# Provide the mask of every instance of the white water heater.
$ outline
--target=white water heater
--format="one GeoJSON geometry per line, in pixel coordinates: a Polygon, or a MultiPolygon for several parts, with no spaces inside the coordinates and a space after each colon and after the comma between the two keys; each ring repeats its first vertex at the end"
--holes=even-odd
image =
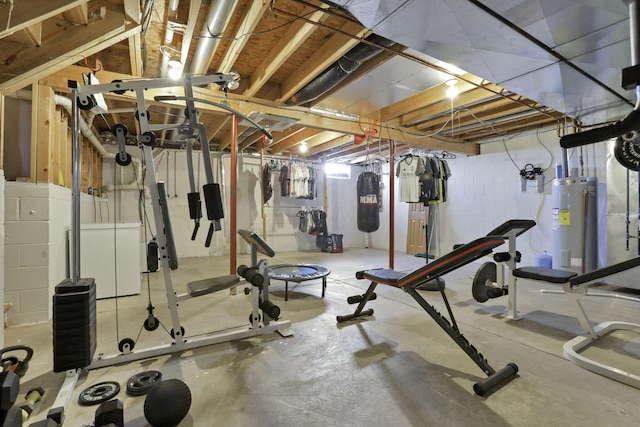
{"type": "Polygon", "coordinates": [[[553,240],[552,261],[553,268],[583,273],[591,271],[597,268],[597,179],[593,177],[572,177],[555,179],[552,188],[552,236],[553,240]]]}

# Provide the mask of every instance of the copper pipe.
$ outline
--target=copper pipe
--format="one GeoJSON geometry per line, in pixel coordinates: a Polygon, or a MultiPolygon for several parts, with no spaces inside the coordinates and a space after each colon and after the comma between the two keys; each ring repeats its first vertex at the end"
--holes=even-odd
{"type": "Polygon", "coordinates": [[[395,183],[395,167],[394,163],[395,151],[395,142],[392,140],[389,141],[389,169],[390,171],[389,178],[389,208],[389,270],[394,268],[394,217],[395,183]]]}

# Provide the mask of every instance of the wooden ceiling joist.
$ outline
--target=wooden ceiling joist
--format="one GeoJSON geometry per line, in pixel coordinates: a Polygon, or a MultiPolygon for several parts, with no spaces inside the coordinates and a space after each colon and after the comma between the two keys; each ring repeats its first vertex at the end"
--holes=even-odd
{"type": "Polygon", "coordinates": [[[0,2],[0,16],[4,16],[8,17],[8,21],[0,31],[0,39],[15,32],[52,17],[87,3],[90,0],[77,0],[73,1],[65,0],[21,0],[13,2],[0,2]]]}

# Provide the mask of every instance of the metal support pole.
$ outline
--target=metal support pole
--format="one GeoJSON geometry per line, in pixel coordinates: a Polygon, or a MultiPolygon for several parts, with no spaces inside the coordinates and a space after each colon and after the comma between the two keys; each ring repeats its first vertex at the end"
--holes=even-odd
{"type": "Polygon", "coordinates": [[[72,94],[72,193],[71,237],[72,245],[71,280],[74,284],[79,282],[80,276],[80,196],[81,164],[80,141],[80,114],[78,106],[77,82],[70,81],[69,84],[72,94]]]}
{"type": "Polygon", "coordinates": [[[234,114],[231,117],[231,132],[230,155],[230,206],[228,215],[230,222],[230,231],[229,235],[230,245],[230,274],[236,274],[237,262],[237,188],[238,166],[238,143],[237,139],[238,133],[238,116],[234,114]]]}
{"type": "Polygon", "coordinates": [[[389,162],[390,167],[389,202],[389,235],[389,269],[394,269],[394,221],[395,223],[394,215],[395,211],[394,207],[395,195],[395,142],[390,139],[389,146],[390,157],[389,162]]]}

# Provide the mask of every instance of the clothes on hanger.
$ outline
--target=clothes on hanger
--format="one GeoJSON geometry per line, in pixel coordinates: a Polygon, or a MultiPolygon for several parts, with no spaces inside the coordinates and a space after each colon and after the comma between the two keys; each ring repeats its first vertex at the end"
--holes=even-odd
{"type": "Polygon", "coordinates": [[[412,203],[420,201],[420,186],[418,177],[424,172],[424,162],[420,157],[409,154],[402,160],[398,164],[396,168],[396,176],[399,177],[400,193],[400,201],[412,203]]]}

